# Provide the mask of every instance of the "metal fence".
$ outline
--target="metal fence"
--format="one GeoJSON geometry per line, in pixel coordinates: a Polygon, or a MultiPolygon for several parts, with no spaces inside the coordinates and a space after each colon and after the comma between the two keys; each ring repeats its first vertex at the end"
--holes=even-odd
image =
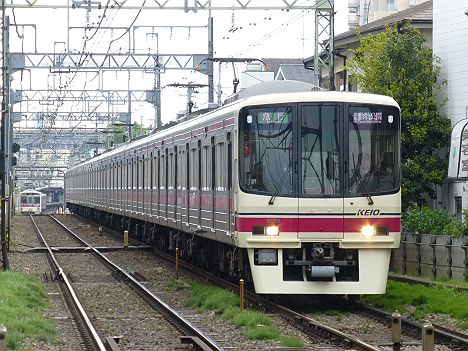
{"type": "Polygon", "coordinates": [[[393,250],[391,263],[390,267],[392,271],[404,274],[420,276],[431,276],[434,278],[445,278],[465,281],[468,280],[468,237],[457,237],[437,235],[415,234],[402,234],[400,247],[393,250]]]}

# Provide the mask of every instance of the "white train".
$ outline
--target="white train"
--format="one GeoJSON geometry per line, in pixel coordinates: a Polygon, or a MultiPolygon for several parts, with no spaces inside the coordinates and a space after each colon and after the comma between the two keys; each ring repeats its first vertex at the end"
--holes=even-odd
{"type": "Polygon", "coordinates": [[[42,192],[31,189],[28,189],[21,192],[20,193],[17,199],[17,207],[19,212],[23,214],[41,214],[45,210],[46,206],[46,195],[42,192]]]}
{"type": "Polygon", "coordinates": [[[268,294],[372,294],[385,292],[391,250],[400,244],[400,116],[398,104],[390,97],[359,93],[311,91],[310,86],[285,81],[255,86],[240,93],[236,100],[218,109],[189,119],[104,153],[69,169],[65,177],[66,203],[71,210],[130,231],[133,235],[164,250],[172,251],[178,245],[183,258],[222,274],[244,279],[253,284],[257,293],[268,294]]]}

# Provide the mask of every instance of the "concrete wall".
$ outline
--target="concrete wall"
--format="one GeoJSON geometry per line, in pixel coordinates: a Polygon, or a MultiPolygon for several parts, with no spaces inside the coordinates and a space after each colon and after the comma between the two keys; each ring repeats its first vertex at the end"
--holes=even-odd
{"type": "MultiPolygon", "coordinates": [[[[447,85],[441,96],[448,97],[448,101],[441,112],[452,120],[452,125],[462,119],[468,118],[468,70],[466,62],[468,58],[468,17],[464,13],[468,8],[468,0],[446,1],[448,0],[433,0],[434,8],[433,39],[433,44],[434,54],[442,59],[442,68],[441,79],[447,80],[447,85]]],[[[444,207],[448,208],[451,213],[455,213],[455,196],[462,196],[462,208],[468,208],[468,185],[464,182],[460,183],[450,182],[448,185],[448,193],[444,200],[444,207]]]]}
{"type": "Polygon", "coordinates": [[[421,276],[443,278],[452,278],[458,280],[465,281],[464,275],[468,273],[468,237],[454,237],[437,235],[413,234],[402,234],[400,248],[393,250],[391,264],[391,270],[395,272],[417,276],[421,276]]]}

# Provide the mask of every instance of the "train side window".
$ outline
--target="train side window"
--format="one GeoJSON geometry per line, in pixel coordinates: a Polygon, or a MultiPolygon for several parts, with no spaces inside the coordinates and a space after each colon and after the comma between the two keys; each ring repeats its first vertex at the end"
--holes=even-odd
{"type": "Polygon", "coordinates": [[[190,158],[192,167],[190,168],[191,167],[188,168],[190,172],[190,178],[189,182],[190,186],[189,190],[196,190],[196,170],[195,165],[199,162],[196,162],[197,149],[193,148],[190,151],[190,158]]]}
{"type": "Polygon", "coordinates": [[[161,154],[160,161],[160,188],[162,189],[166,189],[167,184],[166,183],[166,154],[164,150],[161,154]]]}
{"type": "Polygon", "coordinates": [[[202,190],[206,190],[204,191],[210,190],[211,186],[210,167],[211,167],[210,163],[210,147],[211,146],[207,145],[203,147],[203,148],[201,164],[200,166],[202,171],[202,190]]]}
{"type": "Polygon", "coordinates": [[[170,152],[167,161],[168,162],[167,169],[167,180],[166,178],[167,184],[167,188],[169,189],[173,189],[174,185],[174,160],[174,153],[172,152],[170,152]]]}
{"type": "Polygon", "coordinates": [[[176,173],[178,174],[177,189],[181,190],[185,190],[186,188],[186,183],[185,185],[186,180],[184,162],[186,156],[185,149],[181,147],[180,146],[179,149],[177,159],[177,164],[176,173]]]}
{"type": "Polygon", "coordinates": [[[226,190],[226,173],[227,169],[226,160],[226,155],[225,144],[224,142],[220,142],[219,144],[218,142],[217,153],[217,189],[218,191],[222,191],[226,190]]]}

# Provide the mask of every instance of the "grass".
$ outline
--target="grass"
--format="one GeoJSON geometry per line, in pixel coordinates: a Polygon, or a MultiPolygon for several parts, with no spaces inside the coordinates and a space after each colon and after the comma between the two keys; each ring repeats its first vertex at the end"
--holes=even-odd
{"type": "Polygon", "coordinates": [[[21,350],[21,342],[28,338],[44,341],[54,339],[56,335],[55,327],[52,321],[46,319],[43,315],[45,309],[48,305],[48,299],[46,291],[40,282],[36,277],[22,273],[8,271],[0,272],[0,324],[3,324],[7,329],[7,339],[6,337],[7,348],[11,350],[21,350]]]}
{"type": "MultiPolygon", "coordinates": [[[[438,283],[451,284],[457,286],[468,286],[468,281],[454,280],[456,279],[450,279],[446,277],[442,277],[434,278],[431,276],[427,275],[424,275],[420,276],[409,276],[412,277],[419,278],[427,280],[433,282],[431,281],[438,283]]],[[[403,274],[396,272],[390,272],[395,275],[404,276],[403,274]]]]}
{"type": "Polygon", "coordinates": [[[290,347],[304,347],[303,341],[294,336],[289,336],[281,335],[280,330],[275,326],[270,318],[263,313],[256,311],[246,309],[241,313],[239,306],[239,297],[231,292],[211,285],[203,284],[189,280],[191,287],[191,295],[188,299],[186,304],[191,307],[195,307],[204,311],[209,310],[221,315],[223,318],[235,326],[242,329],[246,338],[253,340],[278,340],[283,346],[290,347]]]}
{"type": "Polygon", "coordinates": [[[422,285],[415,284],[415,285],[389,280],[387,284],[387,291],[385,295],[369,295],[364,298],[365,301],[390,312],[397,310],[404,313],[408,313],[411,317],[420,320],[424,319],[427,314],[445,314],[457,320],[461,328],[468,330],[468,294],[464,292],[442,286],[432,287],[426,287],[422,285]],[[415,306],[414,311],[409,309],[410,306],[415,306]]]}

